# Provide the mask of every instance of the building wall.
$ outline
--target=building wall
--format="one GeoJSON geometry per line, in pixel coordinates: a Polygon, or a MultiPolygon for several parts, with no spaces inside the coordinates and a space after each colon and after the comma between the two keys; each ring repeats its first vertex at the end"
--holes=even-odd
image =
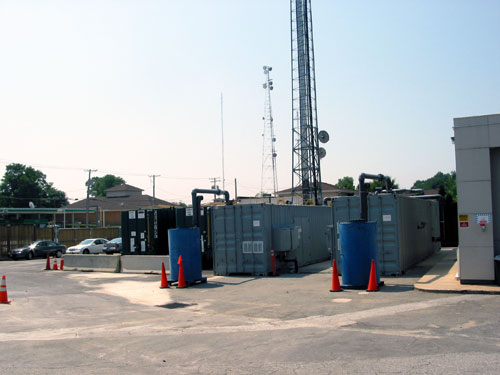
{"type": "MultiPolygon", "coordinates": [[[[65,227],[72,227],[73,219],[76,227],[84,227],[86,223],[86,213],[79,213],[73,214],[67,213],[66,215],[60,214],[56,214],[56,221],[58,225],[64,226],[65,221],[65,227]]],[[[102,210],[98,212],[99,218],[98,227],[105,226],[121,226],[121,211],[102,211],[102,210]]],[[[88,216],[89,220],[89,225],[96,226],[96,213],[91,212],[88,216]]]]}
{"type": "Polygon", "coordinates": [[[454,119],[455,146],[459,225],[459,269],[461,281],[490,281],[495,279],[494,266],[495,242],[500,243],[500,226],[495,225],[496,220],[500,225],[500,218],[496,219],[500,213],[500,209],[495,209],[500,203],[500,193],[496,187],[500,185],[500,157],[499,152],[496,148],[500,147],[500,114],[454,119]],[[489,217],[493,218],[482,226],[476,222],[478,218],[489,217]]]}

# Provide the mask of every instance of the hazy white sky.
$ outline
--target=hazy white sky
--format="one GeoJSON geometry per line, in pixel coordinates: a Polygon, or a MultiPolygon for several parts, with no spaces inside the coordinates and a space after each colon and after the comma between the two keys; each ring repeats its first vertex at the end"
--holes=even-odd
{"type": "MultiPolygon", "coordinates": [[[[96,176],[112,173],[152,195],[152,183],[148,175],[158,174],[156,195],[164,200],[189,202],[192,188],[210,188],[209,177],[222,177],[220,95],[224,94],[225,188],[234,194],[234,179],[238,178],[238,195],[255,195],[260,189],[264,98],[262,65],[272,65],[274,126],[277,139],[279,189],[291,187],[291,128],[290,17],[288,0],[184,0],[132,1],[122,0],[50,1],[0,0],[0,124],[3,136],[0,151],[0,174],[10,162],[19,162],[42,170],[55,187],[66,192],[69,198],[85,198],[86,168],[97,169],[96,176]]],[[[330,132],[326,158],[321,163],[323,181],[333,183],[345,175],[356,178],[361,172],[390,174],[403,187],[410,187],[418,179],[429,178],[438,171],[448,172],[455,169],[454,149],[451,143],[453,117],[500,113],[500,2],[495,0],[350,1],[312,0],[316,65],[319,128],[330,132]]]]}

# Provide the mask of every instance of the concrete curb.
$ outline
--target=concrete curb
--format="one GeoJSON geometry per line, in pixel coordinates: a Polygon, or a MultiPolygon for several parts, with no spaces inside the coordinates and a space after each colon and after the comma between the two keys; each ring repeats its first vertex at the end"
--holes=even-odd
{"type": "Polygon", "coordinates": [[[474,294],[489,294],[493,295],[500,294],[500,286],[492,284],[482,285],[462,284],[455,278],[458,271],[458,262],[456,256],[456,248],[454,249],[444,249],[432,256],[427,262],[432,262],[433,266],[421,279],[414,284],[414,289],[424,292],[441,293],[474,294]]]}
{"type": "Polygon", "coordinates": [[[167,272],[170,270],[169,257],[168,255],[161,255],[157,256],[151,255],[121,255],[121,272],[128,273],[148,273],[161,274],[161,267],[162,261],[165,265],[165,268],[167,272]]]}
{"type": "Polygon", "coordinates": [[[121,273],[121,259],[120,255],[92,255],[68,254],[64,256],[64,271],[91,271],[106,272],[121,273]]]}

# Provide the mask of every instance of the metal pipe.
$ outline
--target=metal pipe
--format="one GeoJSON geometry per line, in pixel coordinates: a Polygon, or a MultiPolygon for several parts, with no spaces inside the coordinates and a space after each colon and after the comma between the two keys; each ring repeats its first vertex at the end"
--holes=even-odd
{"type": "Polygon", "coordinates": [[[197,198],[197,194],[207,194],[224,195],[226,204],[230,204],[230,196],[228,191],[219,189],[193,189],[191,193],[192,197],[193,217],[193,225],[198,227],[199,223],[199,219],[200,203],[203,198],[201,197],[197,198]]]}
{"type": "Polygon", "coordinates": [[[386,182],[386,187],[387,191],[390,191],[392,187],[391,184],[390,177],[379,174],[378,175],[362,173],[359,177],[360,201],[360,205],[361,209],[360,214],[360,220],[368,220],[368,204],[367,202],[368,192],[367,188],[365,184],[365,179],[377,180],[386,182]]]}
{"type": "Polygon", "coordinates": [[[328,206],[329,201],[330,202],[333,202],[334,198],[332,197],[327,197],[323,199],[323,205],[328,206]]]}
{"type": "Polygon", "coordinates": [[[201,203],[204,197],[202,196],[197,196],[196,199],[197,202],[196,207],[197,208],[196,213],[193,208],[193,223],[197,222],[196,223],[195,226],[198,226],[200,222],[201,203]]]}
{"type": "Polygon", "coordinates": [[[438,194],[432,194],[428,195],[424,195],[410,196],[410,198],[423,199],[434,199],[441,200],[443,198],[442,195],[438,194]]]}
{"type": "Polygon", "coordinates": [[[404,194],[408,193],[413,194],[424,195],[424,189],[394,189],[391,191],[397,194],[404,194]]]}

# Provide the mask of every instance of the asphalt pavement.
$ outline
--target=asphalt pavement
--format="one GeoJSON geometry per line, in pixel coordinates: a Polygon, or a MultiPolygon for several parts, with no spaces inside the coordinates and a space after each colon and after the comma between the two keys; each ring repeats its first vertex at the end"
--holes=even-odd
{"type": "Polygon", "coordinates": [[[385,286],[373,294],[355,289],[331,294],[331,269],[327,263],[304,268],[301,273],[274,277],[229,277],[209,276],[208,283],[184,289],[159,289],[160,275],[152,275],[62,271],[43,271],[45,260],[0,262],[0,275],[6,275],[8,294],[13,303],[0,305],[0,374],[260,374],[386,374],[403,373],[414,374],[469,373],[500,374],[500,298],[496,295],[420,292],[413,286],[436,265],[429,263],[419,265],[401,277],[383,278],[385,286]]]}

